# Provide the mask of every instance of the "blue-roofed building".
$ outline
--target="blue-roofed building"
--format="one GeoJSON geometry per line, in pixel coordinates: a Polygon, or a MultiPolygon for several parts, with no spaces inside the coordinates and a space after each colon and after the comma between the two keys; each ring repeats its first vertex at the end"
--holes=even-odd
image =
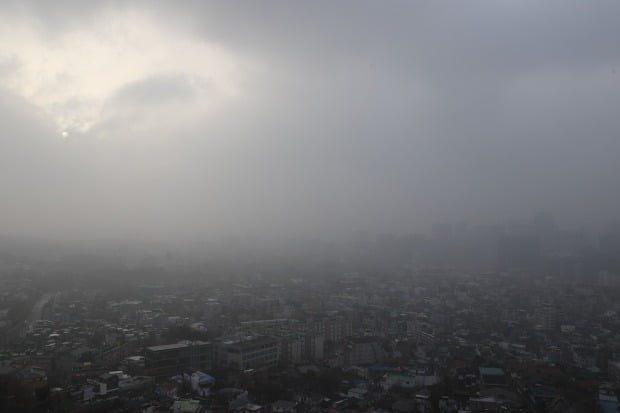
{"type": "Polygon", "coordinates": [[[207,397],[210,393],[212,388],[215,383],[215,378],[207,374],[200,371],[196,371],[191,374],[190,381],[193,390],[198,394],[203,397],[207,397]]]}

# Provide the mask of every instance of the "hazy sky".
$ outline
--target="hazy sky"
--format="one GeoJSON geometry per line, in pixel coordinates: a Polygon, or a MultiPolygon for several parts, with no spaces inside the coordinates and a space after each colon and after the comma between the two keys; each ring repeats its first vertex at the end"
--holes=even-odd
{"type": "Polygon", "coordinates": [[[526,0],[430,1],[344,1],[96,2],[73,1],[3,2],[0,8],[0,227],[2,233],[64,238],[121,238],[190,239],[229,235],[277,237],[331,236],[358,230],[402,232],[425,229],[436,220],[466,220],[473,223],[496,222],[545,210],[553,211],[561,222],[577,225],[599,225],[620,215],[620,1],[526,0]]]}

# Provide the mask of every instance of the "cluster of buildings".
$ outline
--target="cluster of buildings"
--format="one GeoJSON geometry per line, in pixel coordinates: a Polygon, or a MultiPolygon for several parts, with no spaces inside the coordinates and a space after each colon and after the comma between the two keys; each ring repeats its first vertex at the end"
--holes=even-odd
{"type": "Polygon", "coordinates": [[[137,277],[123,282],[105,277],[52,283],[46,275],[3,277],[4,292],[0,293],[0,411],[83,412],[414,412],[470,413],[487,412],[570,413],[618,411],[620,386],[620,287],[613,259],[614,239],[608,238],[596,254],[559,254],[581,245],[582,238],[559,232],[543,215],[536,226],[521,235],[502,236],[498,248],[500,264],[494,271],[482,271],[462,261],[457,253],[469,237],[488,235],[488,231],[437,226],[430,242],[384,238],[373,247],[388,252],[359,258],[365,271],[353,271],[341,261],[300,266],[272,265],[220,277],[137,277]],[[396,258],[404,241],[416,244],[419,254],[405,262],[396,258]],[[532,234],[540,236],[541,243],[524,242],[532,234]],[[447,265],[438,265],[439,257],[446,257],[447,265]],[[599,271],[607,261],[611,271],[599,271]]]}
{"type": "Polygon", "coordinates": [[[135,285],[120,293],[116,291],[74,289],[41,294],[35,304],[37,314],[26,317],[20,335],[1,348],[0,403],[13,409],[62,409],[69,405],[75,411],[194,411],[365,411],[520,412],[605,411],[618,406],[617,394],[620,384],[620,342],[617,291],[607,285],[568,283],[556,278],[502,273],[468,274],[449,269],[429,268],[422,272],[381,276],[347,273],[337,276],[264,281],[264,276],[248,278],[237,284],[211,286],[135,285]]]}

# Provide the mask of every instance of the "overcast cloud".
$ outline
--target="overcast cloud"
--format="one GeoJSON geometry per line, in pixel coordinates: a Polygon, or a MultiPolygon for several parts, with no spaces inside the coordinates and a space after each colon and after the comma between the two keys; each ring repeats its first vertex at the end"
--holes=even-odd
{"type": "Polygon", "coordinates": [[[200,239],[232,235],[270,238],[336,236],[360,230],[401,232],[424,230],[437,220],[464,220],[474,223],[492,223],[550,209],[566,226],[597,225],[620,218],[620,161],[620,1],[586,1],[492,0],[486,1],[340,2],[99,2],[96,7],[82,1],[6,2],[0,8],[0,183],[2,208],[0,227],[4,233],[62,238],[200,239]]]}

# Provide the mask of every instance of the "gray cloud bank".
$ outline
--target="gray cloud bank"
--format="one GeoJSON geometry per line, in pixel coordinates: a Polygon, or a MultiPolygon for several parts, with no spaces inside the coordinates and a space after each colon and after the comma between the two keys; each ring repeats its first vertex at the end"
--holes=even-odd
{"type": "MultiPolygon", "coordinates": [[[[218,96],[210,80],[166,72],[140,79],[129,79],[104,103],[104,117],[87,132],[59,140],[53,121],[35,104],[5,87],[0,94],[0,187],[2,191],[1,228],[7,233],[65,238],[110,237],[173,239],[200,239],[230,235],[273,238],[340,235],[358,230],[403,232],[424,229],[436,220],[468,220],[475,223],[494,222],[549,209],[570,226],[599,225],[619,218],[620,135],[620,4],[616,1],[531,1],[405,2],[168,2],[104,3],[92,9],[79,2],[7,4],[1,12],[17,21],[29,22],[52,39],[68,30],[88,30],[89,23],[105,13],[125,13],[129,9],[147,13],[163,33],[183,32],[187,41],[212,43],[242,57],[237,64],[248,74],[240,82],[241,96],[232,100],[218,96]],[[201,99],[212,99],[206,108],[200,106],[201,99]]],[[[0,60],[0,78],[21,64],[15,56],[0,60]]]]}

